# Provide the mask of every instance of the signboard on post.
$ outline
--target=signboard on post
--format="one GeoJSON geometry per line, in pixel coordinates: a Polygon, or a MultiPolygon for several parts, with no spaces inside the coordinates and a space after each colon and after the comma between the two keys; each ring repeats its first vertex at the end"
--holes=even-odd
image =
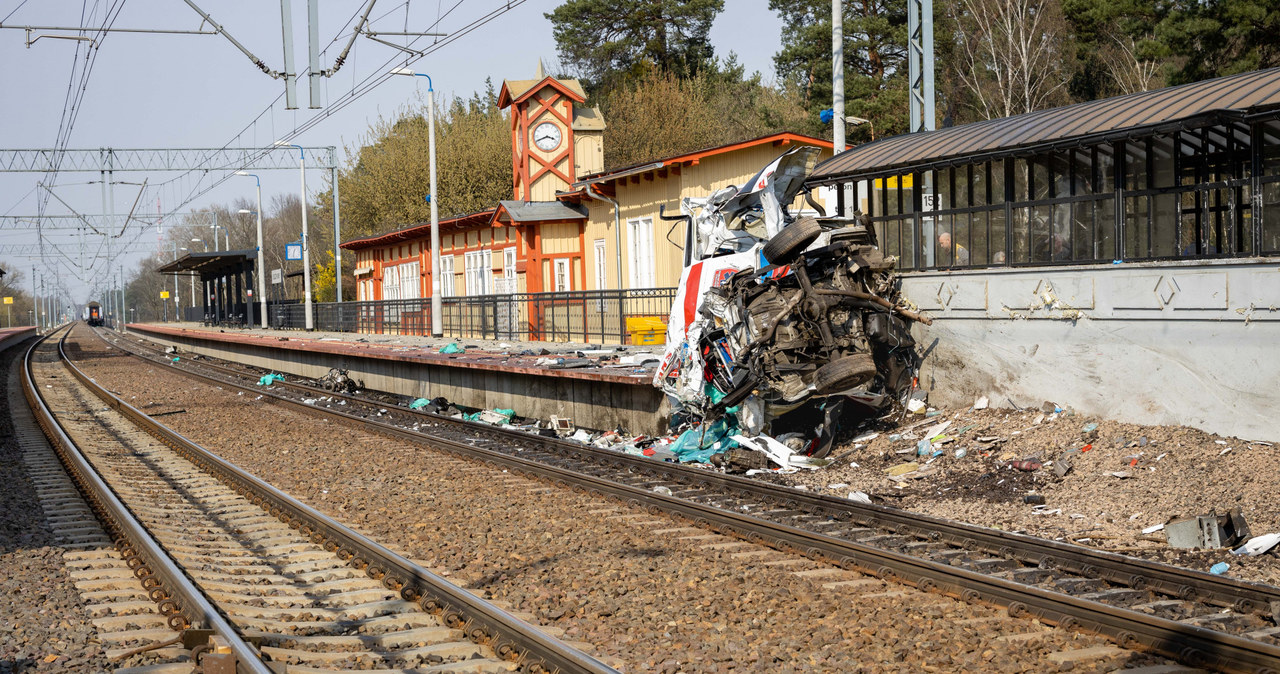
{"type": "Polygon", "coordinates": [[[14,298],[10,296],[7,296],[3,298],[3,303],[6,305],[10,305],[14,303],[14,301],[13,303],[14,298]]]}
{"type": "Polygon", "coordinates": [[[274,285],[278,285],[283,283],[283,270],[278,268],[271,270],[271,283],[274,285]]]}
{"type": "Polygon", "coordinates": [[[161,291],[160,295],[162,300],[163,299],[169,299],[170,295],[171,294],[167,291],[161,291]]]}
{"type": "Polygon", "coordinates": [[[295,242],[286,244],[286,260],[302,260],[302,241],[295,242]]]}

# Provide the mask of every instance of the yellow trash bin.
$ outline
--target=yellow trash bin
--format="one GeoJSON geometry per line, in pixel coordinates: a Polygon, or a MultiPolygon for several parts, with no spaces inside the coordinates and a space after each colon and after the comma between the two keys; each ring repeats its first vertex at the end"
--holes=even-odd
{"type": "Polygon", "coordinates": [[[626,327],[631,339],[631,345],[665,345],[666,323],[660,319],[652,317],[627,317],[626,322],[626,327]]]}

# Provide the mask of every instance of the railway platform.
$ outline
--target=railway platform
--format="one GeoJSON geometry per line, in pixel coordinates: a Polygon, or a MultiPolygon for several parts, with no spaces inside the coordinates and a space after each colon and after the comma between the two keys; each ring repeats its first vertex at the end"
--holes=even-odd
{"type": "Polygon", "coordinates": [[[285,331],[210,327],[194,323],[164,324],[128,324],[127,330],[187,352],[227,359],[298,376],[319,378],[335,367],[348,370],[351,377],[362,380],[368,388],[420,398],[444,397],[453,403],[469,407],[513,409],[522,416],[547,419],[553,416],[569,418],[578,426],[600,429],[622,427],[636,433],[655,435],[665,432],[667,415],[662,394],[650,384],[662,347],[595,345],[558,342],[505,342],[477,339],[454,339],[401,335],[285,331]],[[441,349],[452,342],[465,349],[462,353],[441,353],[441,349]]]}

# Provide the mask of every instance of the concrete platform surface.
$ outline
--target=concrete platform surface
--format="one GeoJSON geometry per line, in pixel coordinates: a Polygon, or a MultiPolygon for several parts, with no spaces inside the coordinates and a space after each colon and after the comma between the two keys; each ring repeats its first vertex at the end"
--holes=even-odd
{"type": "Polygon", "coordinates": [[[629,432],[655,435],[666,431],[663,395],[651,385],[655,362],[646,367],[624,366],[617,363],[619,356],[646,354],[660,357],[662,347],[604,346],[584,356],[595,363],[588,367],[558,367],[537,362],[546,358],[578,359],[578,353],[592,345],[545,342],[502,342],[483,340],[456,340],[467,352],[459,354],[440,354],[441,347],[455,340],[410,336],[218,328],[189,323],[129,324],[126,329],[146,338],[187,351],[304,377],[319,378],[333,366],[346,369],[369,389],[428,399],[440,396],[465,407],[514,409],[521,416],[544,419],[554,416],[570,418],[576,425],[598,429],[622,428],[629,432]]]}

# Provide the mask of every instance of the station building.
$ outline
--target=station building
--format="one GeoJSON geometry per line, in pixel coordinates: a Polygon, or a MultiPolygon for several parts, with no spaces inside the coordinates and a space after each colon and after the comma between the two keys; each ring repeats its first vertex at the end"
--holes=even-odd
{"type": "MultiPolygon", "coordinates": [[[[678,284],[682,262],[683,223],[664,222],[658,217],[661,205],[676,216],[681,197],[703,197],[727,185],[741,185],[785,150],[802,144],[824,148],[823,159],[831,156],[832,142],[795,133],[780,133],[603,171],[605,121],[598,109],[585,107],[586,96],[578,81],[545,76],[540,65],[534,79],[504,81],[499,93],[499,106],[510,108],[513,198],[484,211],[441,219],[441,294],[446,298],[495,294],[666,288],[678,284]]],[[[429,298],[431,285],[430,223],[424,223],[341,243],[343,248],[354,251],[358,301],[429,298]]]]}

